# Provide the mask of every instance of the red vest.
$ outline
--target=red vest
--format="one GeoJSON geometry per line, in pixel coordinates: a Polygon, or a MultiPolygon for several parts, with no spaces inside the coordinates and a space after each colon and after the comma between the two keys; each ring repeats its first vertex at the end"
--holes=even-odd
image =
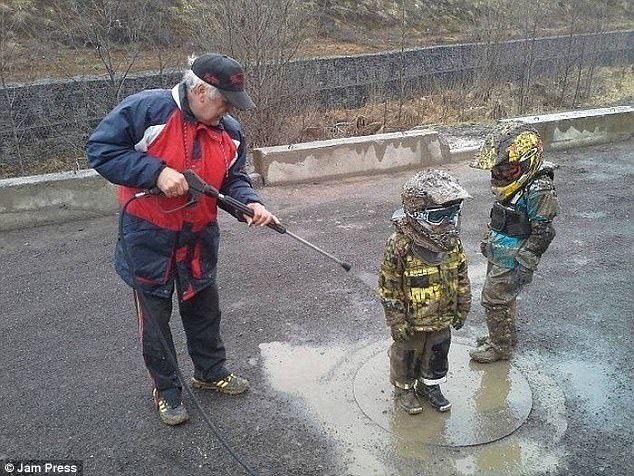
{"type": "MultiPolygon", "coordinates": [[[[236,157],[236,147],[230,136],[223,129],[183,120],[181,109],[176,109],[160,132],[152,140],[147,149],[147,153],[164,161],[167,166],[181,172],[187,169],[192,169],[207,183],[219,190],[229,168],[236,157]]],[[[175,210],[187,203],[188,197],[170,198],[162,196],[152,196],[133,201],[126,211],[130,214],[148,221],[160,227],[175,231],[182,229],[184,223],[192,223],[192,231],[198,231],[217,218],[217,199],[204,196],[199,197],[197,204],[175,210]]],[[[140,190],[136,188],[119,186],[119,200],[122,205],[140,190]]]]}

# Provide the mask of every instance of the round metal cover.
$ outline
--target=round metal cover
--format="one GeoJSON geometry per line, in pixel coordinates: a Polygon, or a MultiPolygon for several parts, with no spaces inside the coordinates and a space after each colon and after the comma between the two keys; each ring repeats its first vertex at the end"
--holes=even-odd
{"type": "Polygon", "coordinates": [[[386,351],[382,351],[370,358],[358,371],[354,380],[354,390],[355,400],[365,415],[382,428],[400,438],[425,444],[443,446],[471,446],[495,441],[512,433],[522,425],[529,415],[532,405],[532,393],[529,385],[523,374],[506,360],[488,364],[480,364],[471,361],[468,354],[470,347],[452,342],[449,357],[450,368],[447,382],[441,386],[443,393],[452,403],[451,411],[439,413],[425,401],[423,413],[411,416],[394,404],[393,388],[389,381],[389,359],[386,351]]]}

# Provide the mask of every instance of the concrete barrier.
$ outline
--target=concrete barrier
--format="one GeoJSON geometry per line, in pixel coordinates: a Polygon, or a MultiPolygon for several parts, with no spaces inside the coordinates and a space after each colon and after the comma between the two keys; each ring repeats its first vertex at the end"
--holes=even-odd
{"type": "MultiPolygon", "coordinates": [[[[471,144],[465,147],[451,148],[442,142],[435,130],[421,129],[406,132],[332,140],[258,149],[254,150],[254,164],[258,173],[251,176],[255,183],[261,180],[268,185],[320,180],[360,174],[383,173],[396,170],[432,167],[448,163],[471,159],[477,148],[471,144]]],[[[115,188],[90,169],[74,173],[70,172],[0,180],[0,231],[65,221],[93,216],[114,214],[117,209],[115,188]]],[[[559,150],[631,139],[634,135],[634,106],[621,106],[608,108],[515,118],[535,125],[543,136],[546,149],[559,150]]]]}
{"type": "Polygon", "coordinates": [[[437,132],[430,130],[415,130],[404,132],[310,142],[291,145],[254,149],[253,156],[255,170],[261,175],[265,185],[273,185],[293,183],[356,175],[376,173],[437,165],[447,161],[449,157],[449,147],[441,143],[437,132]]]}
{"type": "Polygon", "coordinates": [[[67,172],[0,180],[0,230],[6,230],[72,220],[86,217],[113,214],[117,208],[116,187],[105,180],[93,170],[83,170],[76,172],[67,172]]]}
{"type": "Polygon", "coordinates": [[[625,140],[633,137],[634,131],[634,106],[619,106],[617,107],[583,110],[554,114],[520,117],[515,119],[535,126],[542,136],[546,150],[559,150],[625,140]]]}

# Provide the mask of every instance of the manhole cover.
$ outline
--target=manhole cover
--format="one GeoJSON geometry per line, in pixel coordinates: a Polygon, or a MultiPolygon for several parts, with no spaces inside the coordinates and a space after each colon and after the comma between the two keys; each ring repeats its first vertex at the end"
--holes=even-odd
{"type": "Polygon", "coordinates": [[[451,411],[444,413],[437,412],[426,403],[422,414],[410,416],[395,405],[392,394],[393,388],[389,381],[389,360],[385,349],[369,359],[358,371],[354,380],[354,393],[357,404],[368,417],[383,429],[401,438],[426,444],[444,446],[471,446],[495,441],[512,433],[524,423],[530,412],[532,404],[532,393],[527,381],[521,373],[506,360],[490,364],[479,364],[470,361],[468,354],[469,347],[453,342],[450,349],[448,382],[442,385],[443,394],[452,402],[451,411]]]}

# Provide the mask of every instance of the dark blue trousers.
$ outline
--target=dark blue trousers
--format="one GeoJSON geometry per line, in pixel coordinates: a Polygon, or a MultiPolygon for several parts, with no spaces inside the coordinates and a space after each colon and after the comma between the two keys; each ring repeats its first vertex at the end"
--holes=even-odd
{"type": "MultiPolygon", "coordinates": [[[[225,368],[226,354],[224,344],[220,335],[221,315],[217,285],[213,284],[186,301],[179,300],[178,307],[186,336],[188,351],[194,366],[194,377],[198,379],[217,380],[226,377],[230,372],[225,368]]],[[[144,360],[155,388],[166,398],[179,398],[182,387],[178,379],[175,367],[167,356],[169,351],[176,363],[175,349],[169,324],[172,313],[172,298],[163,298],[136,290],[134,293],[144,360]],[[168,348],[167,350],[161,342],[159,332],[163,335],[168,348]]]]}

